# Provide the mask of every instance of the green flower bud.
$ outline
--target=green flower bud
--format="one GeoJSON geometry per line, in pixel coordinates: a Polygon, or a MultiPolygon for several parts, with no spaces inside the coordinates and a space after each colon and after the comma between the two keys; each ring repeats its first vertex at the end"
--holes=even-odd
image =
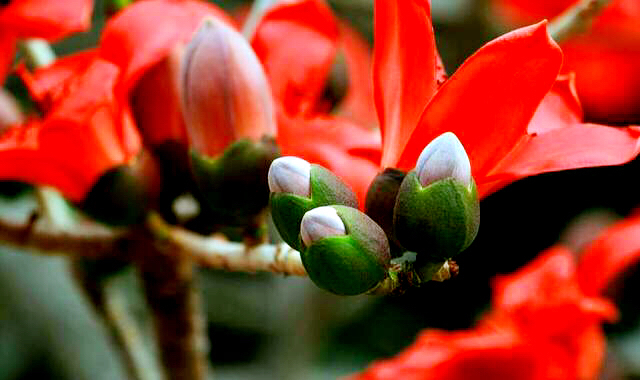
{"type": "Polygon", "coordinates": [[[268,206],[269,193],[267,174],[272,161],[280,154],[273,138],[264,138],[258,142],[247,139],[236,141],[217,158],[210,158],[200,154],[196,150],[191,150],[191,170],[198,188],[198,199],[202,200],[208,208],[217,223],[238,226],[243,226],[248,224],[268,206]]]}
{"type": "Polygon", "coordinates": [[[471,174],[469,160],[461,144],[455,135],[448,132],[437,138],[425,148],[419,158],[416,168],[407,174],[400,187],[394,209],[394,234],[402,246],[409,250],[417,252],[420,260],[426,256],[438,259],[448,259],[467,248],[475,238],[479,227],[479,202],[476,186],[471,174]]]}
{"type": "Polygon", "coordinates": [[[321,166],[309,163],[297,157],[282,157],[274,160],[269,171],[268,180],[271,192],[270,201],[272,218],[283,240],[292,247],[300,250],[299,238],[300,234],[300,224],[305,213],[317,207],[335,204],[358,208],[357,199],[353,191],[334,174],[321,166]]]}
{"type": "Polygon", "coordinates": [[[334,205],[316,208],[306,213],[301,221],[301,259],[311,280],[319,287],[339,295],[355,295],[363,293],[373,288],[385,278],[391,257],[388,241],[384,232],[374,221],[365,214],[354,208],[334,205]]]}
{"type": "Polygon", "coordinates": [[[376,176],[369,187],[366,197],[365,206],[365,213],[371,217],[385,232],[390,242],[393,256],[400,256],[404,251],[396,240],[393,234],[393,218],[396,199],[401,184],[406,174],[405,172],[397,169],[387,168],[376,176]]]}

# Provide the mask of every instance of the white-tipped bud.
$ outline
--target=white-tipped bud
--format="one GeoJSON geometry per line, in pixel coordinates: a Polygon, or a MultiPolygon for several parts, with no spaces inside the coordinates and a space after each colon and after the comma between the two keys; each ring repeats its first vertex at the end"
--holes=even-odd
{"type": "Polygon", "coordinates": [[[300,158],[292,156],[279,157],[271,163],[268,174],[268,180],[269,188],[272,193],[289,193],[305,197],[310,197],[310,175],[311,167],[310,163],[300,158]]]}
{"type": "Polygon", "coordinates": [[[432,140],[424,149],[417,160],[416,170],[420,184],[424,187],[442,179],[453,178],[468,187],[472,183],[471,168],[469,158],[462,144],[456,136],[451,132],[447,132],[432,140]]]}
{"type": "Polygon", "coordinates": [[[322,206],[309,211],[303,216],[301,223],[301,228],[300,232],[303,243],[307,246],[320,239],[332,236],[346,235],[346,227],[334,208],[330,206],[322,206]]]}
{"type": "Polygon", "coordinates": [[[181,91],[183,111],[190,145],[198,152],[214,158],[221,153],[233,142],[239,139],[248,138],[255,141],[266,135],[274,136],[276,132],[274,105],[269,84],[261,64],[248,42],[241,34],[221,20],[207,17],[203,22],[185,50],[181,71],[181,91]]]}

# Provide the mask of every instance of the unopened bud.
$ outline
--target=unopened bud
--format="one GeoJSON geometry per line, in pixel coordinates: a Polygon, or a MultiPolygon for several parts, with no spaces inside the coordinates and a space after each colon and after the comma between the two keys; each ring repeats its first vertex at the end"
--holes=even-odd
{"type": "Polygon", "coordinates": [[[369,187],[366,197],[365,206],[365,213],[371,217],[386,233],[391,245],[392,255],[399,256],[405,251],[399,245],[393,234],[393,218],[396,199],[401,184],[407,173],[397,169],[387,168],[376,176],[369,187]]]}
{"type": "Polygon", "coordinates": [[[357,208],[358,204],[357,199],[353,191],[332,172],[316,164],[310,164],[304,160],[293,157],[282,157],[274,161],[269,172],[269,183],[271,191],[270,201],[272,217],[275,225],[283,240],[292,247],[300,250],[300,227],[303,216],[309,211],[318,207],[332,205],[344,205],[357,208]]]}
{"type": "Polygon", "coordinates": [[[300,158],[291,156],[277,158],[273,161],[269,169],[268,176],[269,189],[273,193],[289,193],[305,197],[310,197],[310,183],[311,167],[310,163],[300,158]]]}
{"type": "Polygon", "coordinates": [[[384,232],[374,221],[365,214],[354,208],[334,205],[326,207],[317,208],[308,212],[302,219],[301,235],[302,244],[301,259],[310,278],[316,285],[335,294],[344,295],[354,295],[363,293],[373,288],[385,278],[391,257],[388,241],[384,232]]]}
{"type": "Polygon", "coordinates": [[[427,186],[437,181],[448,178],[452,178],[467,186],[471,184],[472,179],[470,161],[463,146],[457,137],[452,132],[446,132],[436,138],[427,145],[419,156],[416,167],[416,171],[419,179],[422,186],[427,186]]]}
{"type": "Polygon", "coordinates": [[[190,147],[198,153],[211,158],[221,155],[230,144],[240,139],[247,139],[257,141],[264,136],[274,136],[276,130],[273,102],[269,85],[263,69],[257,57],[244,37],[223,21],[213,18],[206,18],[185,49],[181,71],[182,103],[190,147]]]}
{"type": "Polygon", "coordinates": [[[335,209],[329,206],[323,206],[311,210],[304,215],[301,222],[301,239],[306,246],[310,246],[314,242],[325,237],[346,235],[346,230],[344,224],[338,215],[335,209]]]}
{"type": "Polygon", "coordinates": [[[469,160],[459,140],[451,133],[445,133],[436,139],[425,148],[419,158],[416,169],[409,172],[403,181],[398,192],[394,209],[394,235],[403,247],[419,254],[418,259],[428,257],[439,259],[448,259],[467,248],[475,238],[479,227],[479,200],[475,183],[471,175],[469,160]]]}

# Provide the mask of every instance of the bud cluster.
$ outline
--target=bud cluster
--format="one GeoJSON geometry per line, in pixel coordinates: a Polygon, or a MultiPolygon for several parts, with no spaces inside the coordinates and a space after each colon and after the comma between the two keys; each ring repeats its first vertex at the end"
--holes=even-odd
{"type": "Polygon", "coordinates": [[[426,280],[430,279],[429,274],[442,267],[442,263],[467,248],[475,238],[479,224],[479,201],[468,157],[461,143],[453,133],[445,133],[432,141],[421,153],[415,169],[407,173],[396,169],[387,169],[378,175],[369,188],[364,213],[357,209],[357,200],[349,188],[328,170],[295,157],[282,157],[275,160],[271,166],[268,177],[271,207],[274,222],[284,241],[301,252],[302,261],[310,277],[319,287],[340,295],[355,295],[386,286],[396,277],[391,261],[393,256],[399,256],[408,251],[416,253],[411,269],[416,277],[426,280]]]}

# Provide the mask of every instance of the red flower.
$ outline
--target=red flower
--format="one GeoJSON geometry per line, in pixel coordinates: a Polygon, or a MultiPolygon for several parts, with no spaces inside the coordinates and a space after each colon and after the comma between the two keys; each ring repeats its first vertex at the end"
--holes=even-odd
{"type": "MultiPolygon", "coordinates": [[[[576,83],[579,96],[584,103],[587,119],[619,123],[637,123],[640,119],[640,72],[637,68],[640,64],[640,27],[637,22],[640,12],[640,4],[635,0],[613,0],[596,19],[587,33],[572,38],[562,43],[565,59],[563,71],[574,71],[577,75],[576,83]]],[[[578,0],[493,0],[493,10],[502,20],[510,25],[522,24],[556,16],[569,7],[576,4],[578,0]]]]}
{"type": "Polygon", "coordinates": [[[22,126],[17,126],[5,132],[0,139],[0,178],[56,187],[70,200],[78,202],[82,201],[95,182],[109,169],[128,163],[140,150],[140,140],[128,109],[117,97],[114,91],[120,70],[110,62],[100,59],[90,59],[94,54],[88,53],[66,57],[58,61],[51,66],[37,71],[33,76],[31,91],[36,94],[35,99],[47,99],[43,120],[33,120],[22,126]]]}
{"type": "Polygon", "coordinates": [[[75,0],[59,1],[37,0],[12,0],[5,6],[0,6],[0,82],[2,82],[14,57],[15,43],[20,39],[33,37],[44,38],[50,41],[54,41],[73,33],[86,30],[89,26],[93,5],[92,0],[75,0]]]}
{"type": "Polygon", "coordinates": [[[557,247],[549,250],[524,268],[514,274],[497,278],[494,284],[493,309],[476,327],[465,331],[447,332],[430,329],[423,332],[415,343],[395,358],[375,363],[363,373],[353,377],[359,379],[494,379],[596,379],[601,365],[605,348],[605,342],[601,326],[602,321],[616,318],[616,311],[613,305],[604,299],[585,294],[578,280],[578,273],[572,253],[563,248],[557,247]]]}
{"type": "Polygon", "coordinates": [[[178,63],[181,48],[187,43],[206,16],[214,17],[232,24],[232,20],[215,5],[200,1],[188,0],[179,2],[170,0],[148,0],[134,3],[109,20],[103,31],[99,49],[101,56],[117,65],[122,71],[117,90],[124,99],[131,95],[134,114],[139,127],[147,143],[151,145],[159,144],[166,140],[174,140],[186,143],[186,132],[180,108],[180,102],[177,87],[178,63]]]}
{"type": "Polygon", "coordinates": [[[636,129],[615,130],[607,127],[581,124],[580,108],[573,93],[568,94],[562,83],[550,93],[561,65],[562,55],[560,49],[548,36],[545,22],[516,30],[488,43],[471,56],[439,89],[438,80],[441,74],[430,17],[430,2],[418,0],[402,2],[377,0],[375,5],[374,89],[383,138],[382,166],[411,169],[424,146],[435,137],[447,131],[455,133],[463,144],[470,158],[472,169],[481,197],[519,178],[543,172],[590,166],[617,164],[631,160],[638,152],[638,134],[636,129]]]}

